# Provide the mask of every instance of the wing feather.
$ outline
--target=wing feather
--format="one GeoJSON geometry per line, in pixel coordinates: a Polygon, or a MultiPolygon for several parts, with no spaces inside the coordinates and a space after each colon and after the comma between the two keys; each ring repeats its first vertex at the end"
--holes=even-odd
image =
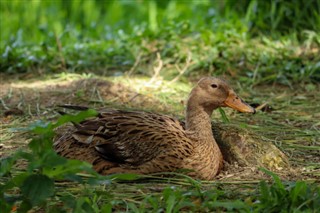
{"type": "Polygon", "coordinates": [[[181,153],[185,154],[184,150],[187,145],[189,150],[192,144],[186,135],[178,120],[173,119],[168,116],[145,112],[133,112],[114,110],[101,112],[98,117],[89,119],[82,122],[76,127],[76,131],[72,135],[78,142],[87,144],[92,143],[95,147],[98,153],[106,160],[117,163],[125,163],[136,166],[151,160],[161,153],[166,152],[170,152],[170,150],[177,150],[181,149],[181,153]]]}

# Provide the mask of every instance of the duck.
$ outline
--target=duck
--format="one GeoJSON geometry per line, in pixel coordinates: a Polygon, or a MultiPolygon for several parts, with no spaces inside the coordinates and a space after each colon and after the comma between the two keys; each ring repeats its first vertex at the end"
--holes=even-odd
{"type": "MultiPolygon", "coordinates": [[[[184,171],[193,178],[204,180],[212,180],[219,172],[223,165],[223,157],[212,131],[211,116],[213,111],[220,107],[228,107],[240,112],[255,113],[255,109],[241,99],[227,83],[222,79],[214,77],[204,77],[198,81],[191,91],[187,100],[184,125],[177,119],[169,116],[152,112],[130,110],[108,109],[101,109],[96,116],[88,118],[81,122],[64,129],[65,131],[55,138],[53,144],[55,151],[60,155],[64,157],[88,162],[93,165],[93,169],[102,175],[108,175],[120,173],[148,174],[155,173],[184,171]]],[[[85,110],[90,108],[80,106],[62,105],[66,109],[85,110]]]]}

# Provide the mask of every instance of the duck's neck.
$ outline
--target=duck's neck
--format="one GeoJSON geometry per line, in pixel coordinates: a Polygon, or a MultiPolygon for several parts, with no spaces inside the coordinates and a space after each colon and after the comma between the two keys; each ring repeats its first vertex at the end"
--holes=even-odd
{"type": "Polygon", "coordinates": [[[187,106],[186,113],[186,130],[192,135],[196,138],[195,144],[197,152],[200,157],[207,153],[206,157],[210,159],[210,169],[214,172],[210,175],[215,175],[219,170],[222,166],[223,157],[218,145],[213,137],[211,121],[211,115],[215,107],[209,107],[206,109],[196,104],[198,102],[194,102],[189,99],[187,106]]]}
{"type": "Polygon", "coordinates": [[[189,136],[193,141],[194,147],[194,162],[197,162],[192,167],[200,174],[207,179],[212,179],[219,171],[222,167],[223,163],[223,157],[218,145],[215,140],[213,136],[211,121],[211,115],[214,109],[217,109],[216,104],[209,105],[203,102],[197,95],[196,87],[191,93],[188,100],[187,104],[186,115],[186,131],[189,136]]]}
{"type": "Polygon", "coordinates": [[[187,105],[186,114],[186,130],[193,132],[196,135],[200,142],[215,142],[212,131],[211,118],[212,111],[208,112],[203,108],[193,104],[190,100],[187,105]]]}

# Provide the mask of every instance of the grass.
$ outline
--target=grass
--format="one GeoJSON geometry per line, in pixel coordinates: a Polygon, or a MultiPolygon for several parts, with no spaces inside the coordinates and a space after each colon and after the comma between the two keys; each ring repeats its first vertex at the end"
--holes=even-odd
{"type": "Polygon", "coordinates": [[[107,1],[105,5],[98,1],[73,1],[66,3],[62,1],[34,1],[30,4],[21,4],[17,1],[1,1],[1,49],[0,68],[5,73],[22,73],[31,72],[41,74],[55,73],[63,71],[72,72],[84,72],[91,70],[108,75],[121,75],[126,72],[134,74],[152,76],[152,70],[148,68],[152,62],[157,60],[158,52],[163,62],[162,75],[167,79],[173,79],[183,69],[181,76],[191,76],[207,74],[229,75],[252,84],[271,83],[275,82],[291,86],[296,82],[319,82],[319,51],[320,39],[319,34],[320,18],[317,12],[320,6],[317,0],[309,1],[307,5],[303,5],[304,10],[300,11],[301,3],[264,3],[253,0],[242,1],[243,7],[230,1],[204,1],[192,1],[189,6],[178,1],[149,1],[140,5],[133,1],[107,1]],[[267,34],[255,36],[256,31],[263,32],[267,27],[267,22],[272,24],[271,36],[267,34]],[[298,19],[289,17],[299,17],[309,20],[302,23],[298,19]],[[297,16],[284,16],[283,11],[294,14],[297,16]],[[289,27],[292,23],[291,30],[283,29],[282,26],[289,27]],[[135,15],[129,12],[133,10],[139,11],[135,15]],[[23,25],[19,25],[21,19],[25,20],[23,25]],[[190,56],[190,64],[185,60],[190,56]],[[239,8],[247,8],[246,12],[239,8]],[[256,12],[254,8],[260,8],[256,12]]]}
{"type": "Polygon", "coordinates": [[[270,1],[244,0],[236,3],[232,0],[218,1],[203,0],[186,3],[179,1],[59,1],[33,1],[26,3],[16,0],[2,0],[0,4],[0,77],[1,115],[10,109],[19,108],[25,114],[0,117],[0,154],[1,158],[0,179],[0,209],[6,212],[44,211],[49,212],[110,212],[114,211],[145,212],[155,211],[176,212],[185,211],[212,212],[316,212],[320,207],[319,121],[320,41],[320,5],[318,0],[302,1],[270,1]],[[66,160],[56,155],[51,146],[52,128],[74,119],[83,119],[87,114],[59,118],[53,107],[61,102],[99,107],[132,108],[159,112],[183,118],[185,99],[193,84],[199,76],[224,76],[229,80],[243,99],[262,108],[255,116],[245,116],[228,110],[214,112],[213,117],[221,122],[229,120],[228,125],[235,125],[249,130],[256,135],[256,139],[274,143],[289,156],[291,167],[275,173],[262,169],[252,168],[240,168],[224,172],[213,181],[197,181],[180,173],[167,176],[163,174],[139,176],[133,175],[98,176],[86,163],[66,160]],[[107,81],[113,81],[111,88],[107,81]]]}
{"type": "MultiPolygon", "coordinates": [[[[22,117],[9,117],[8,124],[3,126],[2,143],[6,146],[11,142],[13,146],[25,146],[26,134],[14,135],[11,129],[16,127],[18,122],[23,126],[30,127],[30,121],[47,117],[52,124],[44,122],[32,126],[37,129],[29,148],[29,152],[34,153],[31,159],[24,148],[18,155],[15,148],[6,148],[7,152],[12,152],[16,158],[26,158],[29,165],[27,170],[19,163],[14,167],[9,159],[2,160],[1,172],[2,192],[2,205],[7,204],[3,209],[19,208],[21,212],[29,209],[51,211],[80,211],[93,212],[117,210],[122,211],[145,212],[160,210],[171,212],[184,211],[237,211],[246,212],[251,211],[280,212],[285,202],[289,212],[300,211],[316,212],[320,191],[317,179],[320,167],[318,157],[319,150],[314,148],[318,146],[319,126],[308,116],[314,112],[314,119],[318,118],[316,103],[319,101],[316,92],[308,92],[303,88],[292,90],[290,88],[282,89],[278,86],[268,87],[255,86],[251,89],[239,88],[235,90],[247,101],[261,103],[267,101],[273,111],[267,112],[260,111],[254,116],[249,116],[234,113],[230,110],[225,110],[226,115],[233,125],[243,125],[257,134],[257,139],[262,138],[278,145],[289,157],[293,169],[299,169],[292,173],[288,171],[281,171],[277,173],[283,180],[279,182],[279,176],[264,170],[268,175],[261,176],[267,180],[252,179],[252,175],[243,176],[242,171],[247,173],[248,169],[239,169],[232,178],[221,177],[214,181],[198,181],[182,175],[167,177],[160,175],[152,175],[140,176],[124,175],[105,177],[96,176],[87,165],[77,162],[63,161],[51,151],[50,138],[43,141],[43,137],[52,137],[51,132],[57,120],[57,115],[45,106],[54,99],[56,105],[68,94],[72,103],[81,101],[82,105],[89,105],[94,107],[105,106],[120,106],[162,112],[168,114],[183,116],[183,105],[178,103],[185,98],[192,84],[180,82],[173,83],[163,80],[159,83],[150,86],[150,78],[116,77],[104,79],[113,81],[116,86],[112,91],[116,90],[123,91],[111,97],[102,84],[100,89],[96,90],[89,82],[87,86],[73,87],[80,80],[90,81],[94,76],[59,74],[56,79],[50,78],[39,80],[35,79],[26,84],[22,81],[14,81],[11,87],[11,95],[3,100],[7,106],[13,106],[21,100],[15,98],[21,96],[14,87],[24,87],[24,99],[20,106],[30,106],[31,114],[26,110],[26,115],[22,117]],[[39,178],[46,185],[55,181],[55,185],[50,188],[50,192],[33,191],[29,188],[25,188],[23,184],[27,177],[34,179],[39,178]],[[60,173],[53,172],[51,162],[60,162],[58,166],[60,173]],[[31,203],[29,199],[33,192],[41,196],[31,203]],[[139,91],[143,93],[133,99],[131,103],[127,102],[139,91]],[[40,143],[48,144],[39,149],[34,145],[40,143]],[[131,92],[120,85],[131,85],[131,92]],[[28,90],[37,92],[28,92],[27,85],[34,85],[28,90]],[[51,84],[52,94],[46,85],[51,84]],[[77,97],[80,89],[83,95],[77,97]],[[39,97],[36,104],[33,97],[39,97]],[[87,170],[87,174],[77,172],[87,170]],[[54,160],[45,160],[49,158],[58,158],[54,160]],[[296,92],[300,96],[292,96],[296,92]],[[68,89],[61,87],[66,84],[68,89]],[[128,99],[121,99],[123,95],[128,99]],[[129,103],[124,106],[120,103],[129,103]],[[52,88],[59,84],[58,88],[52,88]],[[38,162],[49,162],[44,164],[38,162]],[[71,181],[60,181],[66,179],[71,181]],[[100,100],[98,94],[100,90],[100,100]]],[[[83,116],[59,118],[58,124],[73,119],[79,119],[83,116]]],[[[213,117],[220,120],[220,112],[215,112],[213,117]]]]}

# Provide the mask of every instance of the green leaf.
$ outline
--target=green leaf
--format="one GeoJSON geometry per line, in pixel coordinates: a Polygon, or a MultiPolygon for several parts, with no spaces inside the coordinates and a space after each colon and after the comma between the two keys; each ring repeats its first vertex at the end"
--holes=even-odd
{"type": "Polygon", "coordinates": [[[23,183],[29,176],[30,175],[26,172],[25,172],[23,173],[22,173],[13,177],[11,180],[15,185],[16,186],[20,187],[23,183]]]}
{"type": "Polygon", "coordinates": [[[33,131],[34,133],[39,134],[45,134],[49,132],[50,130],[51,132],[53,128],[51,123],[50,122],[40,121],[42,120],[38,121],[29,125],[29,129],[33,131]]]}
{"type": "Polygon", "coordinates": [[[268,200],[270,196],[270,192],[268,187],[265,181],[263,179],[262,182],[261,180],[259,184],[261,195],[261,199],[263,199],[268,200]]]}
{"type": "Polygon", "coordinates": [[[44,168],[43,172],[50,177],[60,179],[58,178],[63,178],[69,175],[75,175],[76,173],[85,171],[92,174],[96,174],[95,173],[92,168],[92,165],[86,162],[81,161],[77,160],[68,160],[64,159],[64,161],[60,161],[60,164],[57,164],[53,167],[48,166],[44,168]]]}
{"type": "Polygon", "coordinates": [[[52,145],[52,139],[53,133],[49,135],[46,134],[42,135],[40,135],[32,139],[32,140],[28,145],[28,146],[31,150],[34,155],[40,158],[41,158],[46,155],[49,150],[53,150],[52,145]]]}
{"type": "Polygon", "coordinates": [[[295,183],[295,185],[290,192],[290,197],[292,201],[293,204],[295,204],[299,201],[299,197],[305,197],[306,195],[307,189],[307,185],[306,183],[302,181],[299,181],[295,183]]]}
{"type": "Polygon", "coordinates": [[[7,199],[6,200],[3,196],[2,198],[2,194],[0,194],[0,206],[1,212],[6,213],[10,213],[12,208],[12,206],[11,202],[8,202],[7,199]]]}
{"type": "Polygon", "coordinates": [[[29,153],[25,152],[19,150],[12,155],[5,158],[1,159],[0,168],[0,177],[8,174],[9,173],[10,173],[12,167],[16,162],[18,159],[22,158],[26,159],[30,161],[33,159],[33,155],[29,153]]]}
{"type": "Polygon", "coordinates": [[[92,203],[91,203],[89,198],[87,197],[81,197],[77,199],[76,204],[74,211],[75,212],[80,213],[84,212],[82,213],[92,213],[90,212],[94,213],[94,209],[92,207],[92,203]]]}
{"type": "Polygon", "coordinates": [[[158,209],[160,208],[159,205],[160,204],[158,200],[154,195],[153,197],[151,193],[150,195],[148,195],[145,199],[148,204],[150,204],[153,209],[158,209]]]}
{"type": "Polygon", "coordinates": [[[260,167],[259,169],[265,173],[271,176],[275,182],[276,185],[279,189],[284,190],[285,190],[285,188],[279,177],[274,173],[264,168],[260,167]]]}
{"type": "Polygon", "coordinates": [[[72,196],[68,194],[69,195],[62,195],[60,198],[60,199],[64,204],[65,207],[72,209],[74,209],[76,205],[76,201],[73,196],[72,196]]]}
{"type": "Polygon", "coordinates": [[[230,122],[226,114],[225,115],[225,111],[221,108],[218,108],[219,111],[223,122],[225,123],[229,123],[230,122]]]}
{"type": "Polygon", "coordinates": [[[61,165],[66,164],[68,160],[67,159],[63,157],[58,155],[55,151],[51,150],[50,151],[48,150],[43,157],[41,162],[44,168],[49,168],[51,169],[57,166],[61,165]]]}
{"type": "Polygon", "coordinates": [[[32,205],[30,201],[28,200],[23,200],[23,201],[19,207],[18,212],[19,213],[23,213],[28,212],[31,208],[32,210],[32,205]]]}
{"type": "Polygon", "coordinates": [[[12,167],[15,163],[17,159],[15,156],[9,156],[9,157],[1,159],[0,168],[0,177],[1,177],[9,173],[10,172],[12,167]]]}
{"type": "Polygon", "coordinates": [[[170,195],[166,201],[166,213],[171,213],[173,209],[174,205],[176,201],[176,197],[174,193],[170,194],[170,195]]]}
{"type": "Polygon", "coordinates": [[[112,211],[112,204],[111,203],[107,203],[107,204],[102,205],[101,210],[101,212],[106,213],[111,213],[112,211]]]}
{"type": "Polygon", "coordinates": [[[29,200],[33,207],[34,206],[39,204],[54,194],[54,181],[47,176],[45,175],[38,174],[34,174],[26,178],[21,187],[21,191],[24,196],[29,200]]]}
{"type": "Polygon", "coordinates": [[[20,151],[22,152],[18,152],[18,156],[29,161],[35,160],[34,159],[34,155],[32,153],[24,152],[20,151]]]}
{"type": "Polygon", "coordinates": [[[69,122],[73,122],[78,123],[89,117],[92,117],[97,115],[98,113],[97,111],[92,109],[87,109],[89,110],[79,112],[78,114],[74,115],[65,115],[61,116],[58,120],[53,126],[53,128],[55,128],[69,122]]]}
{"type": "Polygon", "coordinates": [[[7,190],[11,189],[15,187],[20,187],[24,181],[29,175],[29,174],[25,172],[26,173],[22,173],[18,175],[17,175],[14,177],[5,182],[5,184],[1,185],[0,186],[0,192],[5,192],[7,190]]]}

